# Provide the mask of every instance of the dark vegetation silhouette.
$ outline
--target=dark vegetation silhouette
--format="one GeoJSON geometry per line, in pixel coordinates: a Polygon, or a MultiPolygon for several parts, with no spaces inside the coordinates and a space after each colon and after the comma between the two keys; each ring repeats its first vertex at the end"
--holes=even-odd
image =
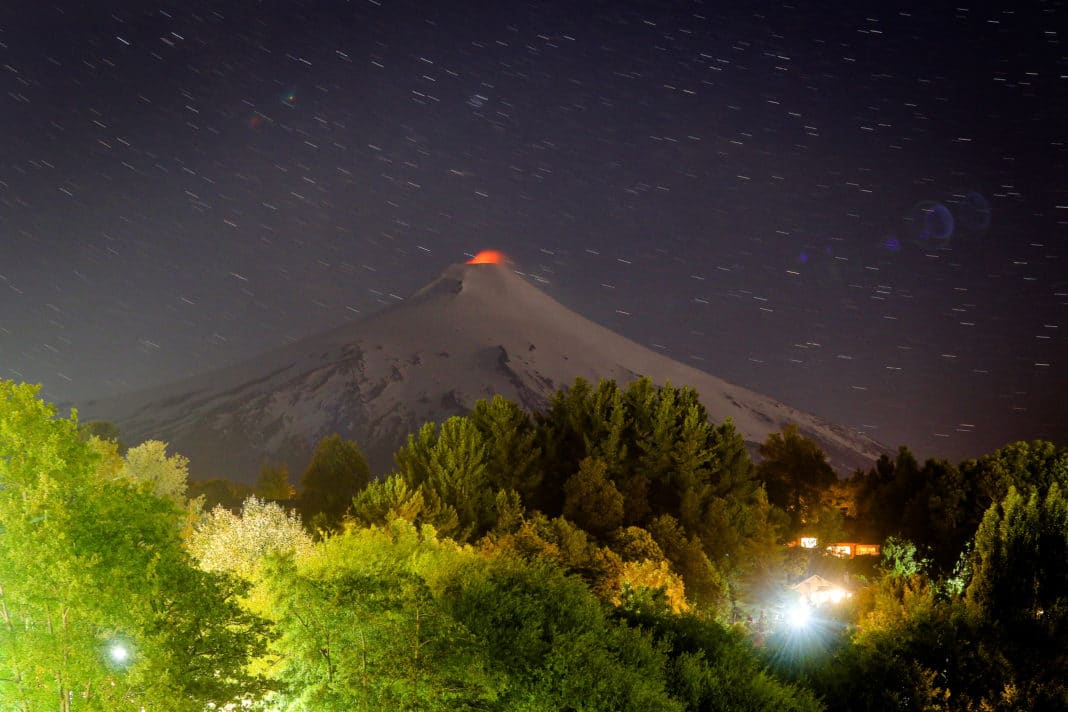
{"type": "Polygon", "coordinates": [[[189,483],[185,498],[156,497],[143,458],[132,468],[112,426],[58,418],[32,387],[0,382],[0,700],[19,710],[151,708],[193,711],[242,701],[259,709],[740,710],[1055,710],[1068,708],[1068,452],[1048,442],[1018,443],[958,465],[935,459],[919,464],[906,447],[839,481],[816,445],[790,426],[768,438],[755,465],[731,421],[711,424],[694,391],[641,379],[627,385],[579,381],[557,392],[544,411],[530,415],[503,397],[479,402],[470,414],[422,426],[396,454],[394,470],[373,481],[358,445],[331,434],[319,443],[295,490],[284,467],[264,463],[255,489],[221,480],[189,483]],[[806,629],[790,628],[782,618],[788,586],[813,574],[848,581],[855,595],[837,607],[823,606],[806,629]],[[787,546],[800,537],[883,544],[881,559],[839,559],[822,549],[787,546]]]}

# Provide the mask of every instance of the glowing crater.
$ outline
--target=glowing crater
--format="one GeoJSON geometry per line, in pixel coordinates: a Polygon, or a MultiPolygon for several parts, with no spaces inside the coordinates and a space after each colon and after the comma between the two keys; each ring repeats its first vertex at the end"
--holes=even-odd
{"type": "Polygon", "coordinates": [[[479,252],[465,264],[499,264],[507,262],[507,258],[502,252],[495,250],[484,250],[479,252]]]}

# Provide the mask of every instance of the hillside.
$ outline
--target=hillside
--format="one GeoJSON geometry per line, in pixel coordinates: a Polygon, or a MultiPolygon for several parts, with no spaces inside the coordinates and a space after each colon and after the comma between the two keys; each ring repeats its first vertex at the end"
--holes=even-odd
{"type": "Polygon", "coordinates": [[[124,397],[88,402],[79,407],[83,418],[113,421],[131,444],[148,438],[162,439],[190,458],[193,475],[252,481],[262,460],[285,462],[298,473],[320,437],[335,432],[359,442],[377,475],[389,469],[392,453],[419,424],[466,412],[477,400],[500,394],[531,410],[544,406],[552,392],[580,376],[594,382],[603,377],[625,383],[642,376],[697,388],[713,421],[730,418],[753,447],[789,421],[819,443],[839,472],[870,465],[883,448],[867,437],[671,359],[588,320],[552,299],[505,263],[454,265],[409,299],[362,320],[264,354],[239,365],[124,397]]]}

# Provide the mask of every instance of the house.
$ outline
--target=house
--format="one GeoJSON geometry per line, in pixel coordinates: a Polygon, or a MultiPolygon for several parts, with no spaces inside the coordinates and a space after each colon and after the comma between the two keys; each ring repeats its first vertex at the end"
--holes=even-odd
{"type": "Polygon", "coordinates": [[[852,592],[818,575],[813,575],[794,585],[790,588],[798,592],[804,600],[812,606],[817,607],[827,603],[836,604],[845,599],[852,597],[852,592]]]}
{"type": "Polygon", "coordinates": [[[852,559],[858,556],[879,556],[881,553],[881,545],[879,544],[852,542],[840,542],[828,545],[826,550],[833,555],[842,558],[847,558],[852,559]]]}
{"type": "MultiPolygon", "coordinates": [[[[850,542],[837,542],[825,546],[827,552],[839,558],[847,558],[852,559],[858,556],[881,556],[881,545],[874,543],[850,542]]],[[[809,549],[814,549],[819,547],[818,538],[805,536],[789,542],[788,547],[799,547],[809,549]]]]}

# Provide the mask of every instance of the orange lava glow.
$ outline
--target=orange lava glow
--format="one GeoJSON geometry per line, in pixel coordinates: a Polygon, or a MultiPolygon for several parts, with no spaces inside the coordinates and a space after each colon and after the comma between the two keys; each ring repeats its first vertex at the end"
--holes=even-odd
{"type": "Polygon", "coordinates": [[[502,252],[495,250],[483,250],[470,259],[466,264],[498,264],[506,262],[507,258],[502,252]]]}

